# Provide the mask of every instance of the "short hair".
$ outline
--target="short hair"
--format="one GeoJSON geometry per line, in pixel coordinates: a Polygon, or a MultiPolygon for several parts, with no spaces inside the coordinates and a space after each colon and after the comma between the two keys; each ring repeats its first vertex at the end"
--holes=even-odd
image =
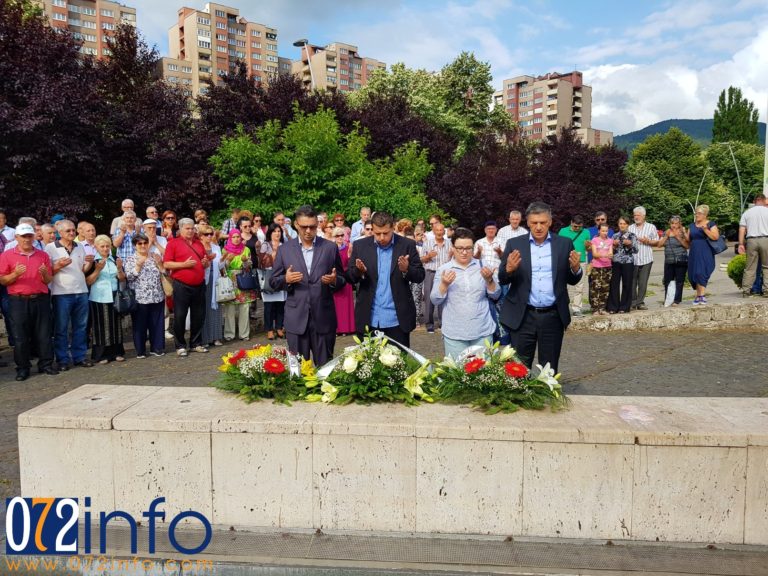
{"type": "Polygon", "coordinates": [[[74,224],[71,220],[67,219],[60,219],[62,220],[58,220],[55,224],[55,227],[57,231],[61,229],[63,226],[67,225],[74,226],[74,224]]]}
{"type": "MultiPolygon", "coordinates": [[[[49,223],[44,223],[43,225],[42,223],[41,230],[51,229],[49,230],[55,231],[55,226],[49,223]]],[[[111,243],[111,238],[110,241],[111,243]]]]}
{"type": "Polygon", "coordinates": [[[697,206],[695,210],[697,212],[701,212],[706,216],[710,215],[709,214],[710,210],[709,206],[705,204],[700,204],[702,205],[697,206]]]}
{"type": "Polygon", "coordinates": [[[571,219],[571,223],[579,225],[583,225],[584,221],[582,216],[577,214],[578,215],[573,215],[571,219]]]}
{"type": "Polygon", "coordinates": [[[105,243],[111,246],[112,245],[112,241],[109,236],[108,236],[104,234],[100,234],[94,239],[93,244],[94,246],[98,246],[100,244],[105,243]]]}
{"type": "Polygon", "coordinates": [[[607,222],[601,222],[597,227],[598,231],[604,227],[607,228],[609,228],[609,226],[607,222]]]}
{"type": "Polygon", "coordinates": [[[491,226],[498,228],[498,226],[496,222],[494,221],[488,221],[484,223],[484,228],[491,226]]]}
{"type": "Polygon", "coordinates": [[[212,226],[206,223],[200,223],[196,225],[198,233],[201,234],[210,232],[214,232],[215,234],[215,231],[212,226]]]}
{"type": "Polygon", "coordinates": [[[372,225],[372,222],[370,218],[368,220],[364,221],[363,226],[364,228],[369,225],[372,225]]]}
{"type": "Polygon", "coordinates": [[[620,214],[618,218],[617,217],[617,221],[621,221],[622,219],[626,224],[630,225],[632,221],[630,217],[624,214],[620,214]]]}
{"type": "Polygon", "coordinates": [[[135,204],[133,200],[129,198],[128,198],[121,200],[121,206],[127,203],[130,203],[131,206],[135,206],[135,204]]]}
{"type": "Polygon", "coordinates": [[[393,216],[388,212],[382,211],[378,211],[372,215],[371,220],[372,225],[380,227],[389,226],[394,226],[394,220],[393,216]]]}
{"type": "Polygon", "coordinates": [[[414,233],[414,229],[413,226],[407,225],[402,228],[401,232],[403,236],[409,237],[413,237],[414,233]]]}
{"type": "Polygon", "coordinates": [[[522,213],[518,210],[511,210],[509,213],[509,217],[516,215],[522,217],[522,213]]]}
{"type": "Polygon", "coordinates": [[[594,214],[594,218],[600,217],[601,216],[605,216],[607,219],[607,213],[604,211],[598,211],[594,214]]]}
{"type": "Polygon", "coordinates": [[[543,202],[538,201],[530,203],[525,212],[526,217],[537,214],[542,214],[546,213],[551,219],[552,214],[551,207],[547,204],[543,202]]]}
{"type": "Polygon", "coordinates": [[[367,206],[364,206],[360,208],[360,212],[362,213],[362,212],[367,210],[370,214],[371,210],[371,208],[367,206]]]}
{"type": "Polygon", "coordinates": [[[251,218],[246,216],[240,216],[237,221],[236,226],[236,228],[240,229],[241,224],[244,222],[251,222],[251,218]]]}
{"type": "Polygon", "coordinates": [[[273,219],[277,217],[278,216],[284,216],[284,212],[280,211],[275,211],[273,215],[273,219]]]}
{"type": "Polygon", "coordinates": [[[136,217],[136,212],[133,210],[128,210],[123,213],[123,216],[132,216],[136,217]]]}
{"type": "MultiPolygon", "coordinates": [[[[133,236],[132,241],[133,244],[136,245],[140,242],[147,242],[148,244],[149,240],[148,237],[142,233],[138,233],[133,236]]],[[[186,220],[188,219],[184,219],[182,220],[186,220]]]]}
{"type": "Polygon", "coordinates": [[[437,213],[430,215],[429,219],[430,221],[433,219],[437,220],[438,222],[442,222],[442,218],[440,214],[435,214],[437,213]]]}
{"type": "Polygon", "coordinates": [[[645,216],[646,214],[646,209],[642,206],[638,206],[633,209],[633,214],[637,213],[642,215],[645,216]]]}
{"type": "Polygon", "coordinates": [[[444,231],[446,228],[446,226],[441,222],[436,222],[432,227],[433,232],[439,227],[441,227],[444,231]]]}
{"type": "Polygon", "coordinates": [[[463,227],[459,227],[455,229],[452,240],[455,246],[456,240],[467,239],[471,240],[474,244],[474,236],[471,230],[467,228],[463,227]]]}
{"type": "Polygon", "coordinates": [[[182,226],[190,225],[194,227],[195,223],[193,219],[186,217],[185,218],[181,218],[178,222],[179,228],[184,227],[182,226]]]}
{"type": "MultiPolygon", "coordinates": [[[[294,221],[300,217],[317,218],[317,213],[315,209],[310,205],[303,205],[297,208],[294,214],[294,221]]],[[[280,214],[279,212],[275,215],[280,214]]]]}
{"type": "Polygon", "coordinates": [[[755,203],[764,202],[766,202],[768,199],[765,195],[761,194],[757,194],[755,198],[755,203]]]}
{"type": "Polygon", "coordinates": [[[28,224],[34,227],[35,226],[37,225],[37,220],[32,217],[28,217],[24,216],[26,217],[20,217],[18,221],[18,225],[24,224],[28,224]]]}
{"type": "Polygon", "coordinates": [[[145,213],[148,214],[150,210],[154,210],[157,211],[157,207],[153,205],[149,205],[151,206],[147,206],[145,213]]]}
{"type": "Polygon", "coordinates": [[[669,222],[670,224],[674,222],[681,222],[681,217],[678,215],[672,215],[671,217],[670,215],[669,222]]]}
{"type": "Polygon", "coordinates": [[[340,234],[343,236],[345,233],[344,229],[338,226],[333,228],[332,234],[334,237],[340,234]]]}

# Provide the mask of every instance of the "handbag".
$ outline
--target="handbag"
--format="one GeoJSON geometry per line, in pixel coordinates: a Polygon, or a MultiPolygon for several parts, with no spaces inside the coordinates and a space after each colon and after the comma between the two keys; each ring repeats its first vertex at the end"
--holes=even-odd
{"type": "Polygon", "coordinates": [[[173,295],[173,285],[171,279],[165,274],[161,274],[161,282],[162,286],[165,296],[169,297],[173,295]]]}
{"type": "Polygon", "coordinates": [[[276,292],[272,287],[270,282],[272,277],[272,269],[271,268],[267,269],[258,269],[259,282],[261,286],[261,292],[267,294],[273,294],[276,292]]]}
{"type": "Polygon", "coordinates": [[[719,254],[725,251],[727,247],[724,236],[720,234],[717,240],[714,240],[707,238],[707,242],[708,242],[714,254],[719,254]]]}
{"type": "Polygon", "coordinates": [[[216,302],[221,303],[231,301],[235,299],[235,291],[233,281],[227,276],[221,276],[216,279],[215,290],[216,302]]]}
{"type": "Polygon", "coordinates": [[[116,293],[114,304],[116,312],[121,315],[125,315],[129,314],[137,309],[138,305],[136,301],[134,290],[125,282],[121,282],[116,293]]]}
{"type": "Polygon", "coordinates": [[[258,291],[259,287],[259,283],[258,279],[249,268],[248,270],[242,269],[236,276],[237,288],[242,291],[258,291]]]}

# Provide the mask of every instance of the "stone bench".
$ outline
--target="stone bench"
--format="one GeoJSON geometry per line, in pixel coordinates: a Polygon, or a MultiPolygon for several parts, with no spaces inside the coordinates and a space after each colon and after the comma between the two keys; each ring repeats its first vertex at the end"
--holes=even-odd
{"type": "Polygon", "coordinates": [[[232,396],[210,388],[85,385],[18,416],[22,496],[92,497],[91,511],[125,510],[138,518],[156,496],[165,496],[168,518],[189,509],[203,513],[215,526],[282,530],[309,529],[403,533],[448,533],[653,541],[706,542],[768,545],[768,398],[660,398],[573,396],[571,409],[557,413],[546,411],[487,416],[462,406],[424,405],[414,408],[396,405],[340,407],[300,403],[290,407],[264,402],[247,405],[232,396]]]}

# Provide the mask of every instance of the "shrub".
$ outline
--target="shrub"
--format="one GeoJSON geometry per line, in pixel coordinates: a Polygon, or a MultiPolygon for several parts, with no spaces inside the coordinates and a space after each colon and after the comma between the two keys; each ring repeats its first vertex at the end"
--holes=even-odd
{"type": "Polygon", "coordinates": [[[736,256],[728,263],[727,272],[728,277],[732,279],[739,289],[741,289],[743,276],[746,266],[746,255],[742,254],[736,256]]]}

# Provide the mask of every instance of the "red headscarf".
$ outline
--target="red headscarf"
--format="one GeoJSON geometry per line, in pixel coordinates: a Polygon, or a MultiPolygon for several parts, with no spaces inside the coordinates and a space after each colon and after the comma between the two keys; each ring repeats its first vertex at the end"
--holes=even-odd
{"type": "Polygon", "coordinates": [[[239,229],[232,229],[229,233],[227,241],[223,249],[228,253],[236,255],[240,255],[245,249],[245,244],[242,240],[242,236],[239,229]],[[241,236],[241,241],[237,246],[232,242],[232,238],[234,235],[241,236]]]}

